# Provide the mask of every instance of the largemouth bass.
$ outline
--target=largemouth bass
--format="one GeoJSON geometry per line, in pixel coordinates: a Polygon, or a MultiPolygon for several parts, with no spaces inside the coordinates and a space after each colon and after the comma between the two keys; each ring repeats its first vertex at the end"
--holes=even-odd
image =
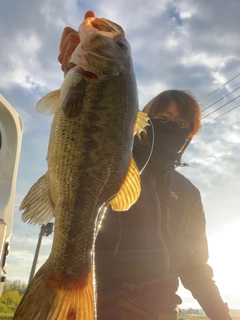
{"type": "Polygon", "coordinates": [[[96,318],[94,276],[92,255],[98,222],[104,205],[111,205],[113,210],[126,211],[137,199],[140,193],[140,182],[139,173],[132,156],[133,137],[143,131],[148,119],[146,115],[138,111],[138,101],[136,84],[130,50],[130,46],[125,37],[123,29],[116,24],[105,19],[88,18],[80,25],[79,32],[81,42],[73,54],[71,60],[75,66],[69,70],[60,89],[49,93],[37,103],[37,110],[47,115],[54,114],[51,131],[47,156],[48,170],[31,188],[19,208],[24,211],[21,220],[36,224],[44,224],[55,218],[55,228],[52,249],[48,259],[39,270],[31,282],[14,316],[13,320],[91,320],[96,318]]]}

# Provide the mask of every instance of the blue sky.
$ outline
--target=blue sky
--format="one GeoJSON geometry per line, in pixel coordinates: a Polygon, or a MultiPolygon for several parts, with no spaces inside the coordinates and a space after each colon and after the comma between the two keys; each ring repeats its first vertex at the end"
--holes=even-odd
{"type": "MultiPolygon", "coordinates": [[[[118,23],[124,28],[132,49],[132,54],[138,85],[139,100],[141,109],[155,94],[167,89],[190,90],[199,100],[203,109],[215,103],[202,114],[206,115],[227,103],[227,105],[203,119],[203,125],[228,111],[226,115],[206,125],[194,139],[182,159],[190,165],[180,170],[200,189],[206,214],[210,253],[210,262],[215,271],[215,277],[224,298],[228,301],[231,308],[239,308],[240,266],[239,250],[240,204],[239,190],[240,172],[239,158],[240,154],[240,108],[230,111],[240,103],[239,91],[231,92],[240,85],[240,76],[231,81],[206,99],[205,97],[240,73],[240,39],[239,35],[240,25],[239,15],[240,5],[239,0],[181,0],[175,1],[167,0],[131,1],[124,0],[116,2],[108,0],[77,1],[69,0],[8,0],[1,3],[0,20],[0,92],[17,111],[24,121],[24,130],[16,193],[16,199],[11,251],[8,260],[8,278],[13,279],[22,279],[27,283],[40,228],[22,223],[18,207],[21,201],[33,183],[47,170],[46,157],[51,119],[37,113],[35,107],[38,100],[49,91],[59,88],[64,78],[57,59],[62,30],[67,25],[77,29],[86,10],[94,10],[98,17],[103,17],[118,23]],[[230,94],[217,103],[214,102],[230,94]]],[[[51,237],[43,239],[38,267],[44,262],[48,255],[52,242],[51,237]]],[[[197,307],[198,305],[187,293],[181,289],[184,300],[183,307],[197,307]]]]}

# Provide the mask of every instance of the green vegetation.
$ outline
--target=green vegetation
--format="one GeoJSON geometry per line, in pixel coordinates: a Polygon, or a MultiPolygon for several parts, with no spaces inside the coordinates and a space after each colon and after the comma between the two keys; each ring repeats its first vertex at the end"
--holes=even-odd
{"type": "Polygon", "coordinates": [[[178,319],[179,320],[200,320],[198,319],[205,320],[209,320],[209,318],[202,316],[189,316],[185,315],[187,316],[182,316],[180,315],[178,319]]]}
{"type": "Polygon", "coordinates": [[[202,310],[189,308],[190,309],[185,309],[181,310],[181,312],[179,316],[178,320],[194,320],[198,319],[205,320],[210,319],[208,318],[202,314],[202,310]]]}
{"type": "Polygon", "coordinates": [[[27,285],[23,282],[19,280],[14,280],[16,281],[7,281],[4,286],[2,294],[0,298],[0,319],[3,320],[8,320],[12,319],[12,317],[17,307],[20,302],[23,295],[26,289],[27,285]]]}
{"type": "Polygon", "coordinates": [[[12,320],[13,316],[13,314],[10,314],[0,313],[0,319],[3,320],[12,320]]]}

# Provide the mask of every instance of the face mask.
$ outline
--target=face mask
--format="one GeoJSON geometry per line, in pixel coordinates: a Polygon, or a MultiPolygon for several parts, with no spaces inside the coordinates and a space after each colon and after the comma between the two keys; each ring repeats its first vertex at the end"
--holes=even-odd
{"type": "Polygon", "coordinates": [[[189,135],[190,131],[189,128],[180,128],[177,123],[173,121],[169,121],[168,123],[162,123],[157,119],[153,119],[152,122],[154,130],[154,149],[157,153],[161,154],[164,159],[171,162],[175,164],[180,163],[181,158],[182,154],[185,150],[185,148],[189,142],[189,135]]]}

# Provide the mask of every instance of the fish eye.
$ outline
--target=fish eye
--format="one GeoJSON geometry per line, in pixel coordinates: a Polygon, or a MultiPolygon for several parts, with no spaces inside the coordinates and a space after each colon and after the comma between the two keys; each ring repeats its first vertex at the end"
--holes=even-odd
{"type": "Polygon", "coordinates": [[[117,45],[121,48],[123,49],[127,49],[127,45],[122,41],[117,41],[117,45]]]}

